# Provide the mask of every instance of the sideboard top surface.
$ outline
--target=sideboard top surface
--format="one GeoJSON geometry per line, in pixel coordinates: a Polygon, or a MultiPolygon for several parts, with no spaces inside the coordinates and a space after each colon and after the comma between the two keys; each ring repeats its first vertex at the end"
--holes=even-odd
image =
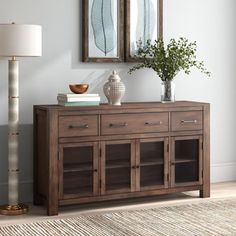
{"type": "Polygon", "coordinates": [[[121,106],[114,106],[106,104],[101,104],[98,106],[87,106],[67,107],[56,105],[36,105],[33,107],[49,110],[68,110],[79,111],[94,110],[92,111],[99,110],[116,110],[133,109],[137,109],[158,108],[172,108],[180,107],[178,108],[185,107],[196,107],[209,105],[209,103],[198,102],[192,101],[177,101],[173,103],[152,102],[132,102],[124,103],[123,102],[121,106]]]}

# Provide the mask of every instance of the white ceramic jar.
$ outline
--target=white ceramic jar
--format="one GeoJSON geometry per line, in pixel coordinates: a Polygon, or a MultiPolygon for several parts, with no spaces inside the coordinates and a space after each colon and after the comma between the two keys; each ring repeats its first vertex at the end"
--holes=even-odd
{"type": "Polygon", "coordinates": [[[111,105],[121,105],[121,100],[124,95],[125,91],[125,86],[122,81],[121,83],[121,79],[119,76],[116,71],[113,71],[112,75],[108,78],[108,82],[105,83],[103,89],[104,93],[108,100],[108,103],[111,105]]]}

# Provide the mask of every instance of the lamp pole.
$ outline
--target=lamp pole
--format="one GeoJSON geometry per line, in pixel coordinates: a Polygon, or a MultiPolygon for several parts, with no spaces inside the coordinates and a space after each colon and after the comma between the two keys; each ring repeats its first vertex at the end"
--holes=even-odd
{"type": "Polygon", "coordinates": [[[9,206],[14,206],[18,205],[18,183],[19,165],[18,161],[19,149],[19,143],[18,145],[19,139],[18,140],[19,132],[19,60],[18,62],[14,56],[12,59],[8,61],[9,72],[8,85],[8,197],[9,203],[8,201],[9,206]]]}
{"type": "Polygon", "coordinates": [[[18,180],[19,178],[19,138],[18,140],[19,134],[19,60],[18,62],[14,56],[12,59],[8,61],[8,121],[8,204],[0,207],[0,213],[4,215],[17,215],[26,213],[28,210],[28,206],[24,204],[19,204],[18,194],[19,192],[18,180]]]}
{"type": "Polygon", "coordinates": [[[35,56],[41,56],[42,50],[42,37],[41,26],[29,25],[17,25],[14,23],[10,24],[6,24],[0,25],[0,56],[7,56],[12,58],[8,62],[8,204],[0,206],[0,214],[7,215],[18,215],[26,213],[28,210],[28,206],[24,204],[19,203],[19,155],[19,62],[16,58],[16,56],[28,57],[35,56]]]}

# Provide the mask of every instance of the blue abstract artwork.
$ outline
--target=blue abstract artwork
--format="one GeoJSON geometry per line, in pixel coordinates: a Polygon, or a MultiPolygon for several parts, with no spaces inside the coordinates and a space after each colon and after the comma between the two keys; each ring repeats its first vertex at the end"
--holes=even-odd
{"type": "Polygon", "coordinates": [[[92,34],[91,37],[92,37],[91,41],[94,45],[93,46],[94,51],[98,51],[98,56],[103,57],[114,55],[117,47],[117,32],[115,24],[116,24],[117,20],[118,19],[112,19],[117,17],[115,12],[114,11],[115,7],[114,2],[117,2],[113,0],[93,0],[91,6],[91,10],[90,17],[92,34]]]}
{"type": "Polygon", "coordinates": [[[158,18],[157,20],[158,14],[158,1],[156,0],[131,0],[130,15],[130,47],[131,55],[133,56],[137,51],[141,44],[142,48],[143,47],[147,44],[147,40],[153,42],[158,36],[158,24],[157,26],[158,18]]]}
{"type": "Polygon", "coordinates": [[[137,0],[138,4],[138,12],[139,18],[138,16],[137,31],[137,39],[139,39],[142,43],[145,46],[148,40],[151,40],[154,32],[155,13],[154,6],[151,0],[137,0]]]}

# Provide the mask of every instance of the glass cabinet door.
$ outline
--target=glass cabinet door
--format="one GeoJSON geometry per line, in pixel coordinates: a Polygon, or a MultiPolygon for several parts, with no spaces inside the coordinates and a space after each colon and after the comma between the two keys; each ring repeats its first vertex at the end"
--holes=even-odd
{"type": "Polygon", "coordinates": [[[102,142],[101,172],[101,193],[104,194],[122,193],[134,191],[134,175],[132,167],[135,162],[135,141],[125,141],[108,141],[102,142]]]}
{"type": "Polygon", "coordinates": [[[202,136],[196,136],[194,137],[176,137],[172,138],[171,172],[171,183],[172,187],[177,186],[187,186],[201,184],[202,182],[202,136]]]}
{"type": "Polygon", "coordinates": [[[59,173],[64,173],[60,177],[60,188],[59,186],[60,197],[63,199],[68,198],[93,196],[98,194],[98,143],[82,143],[71,145],[61,145],[60,148],[60,162],[59,160],[60,165],[60,169],[59,173]]]}
{"type": "Polygon", "coordinates": [[[137,160],[138,166],[137,173],[138,179],[137,186],[137,190],[143,190],[156,189],[163,188],[168,186],[168,156],[167,149],[168,139],[161,138],[159,139],[142,139],[137,141],[137,147],[139,155],[137,155],[137,160]]]}

